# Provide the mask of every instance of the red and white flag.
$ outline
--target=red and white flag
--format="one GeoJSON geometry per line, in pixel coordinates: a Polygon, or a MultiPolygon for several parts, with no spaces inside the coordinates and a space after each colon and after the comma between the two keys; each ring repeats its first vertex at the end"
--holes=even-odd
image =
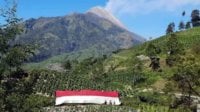
{"type": "Polygon", "coordinates": [[[56,104],[54,105],[59,105],[67,103],[74,104],[107,104],[116,105],[120,105],[121,103],[119,99],[119,93],[115,91],[105,91],[89,90],[72,91],[67,91],[68,90],[64,91],[56,91],[55,96],[56,94],[56,104]]]}

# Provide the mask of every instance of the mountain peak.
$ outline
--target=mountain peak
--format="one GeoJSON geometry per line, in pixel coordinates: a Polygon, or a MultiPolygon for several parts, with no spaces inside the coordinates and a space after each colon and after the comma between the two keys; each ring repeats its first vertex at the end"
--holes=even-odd
{"type": "Polygon", "coordinates": [[[114,24],[124,29],[126,29],[126,27],[114,16],[108,11],[102,7],[98,6],[96,7],[94,7],[87,11],[87,13],[92,13],[100,17],[108,20],[114,24]]]}

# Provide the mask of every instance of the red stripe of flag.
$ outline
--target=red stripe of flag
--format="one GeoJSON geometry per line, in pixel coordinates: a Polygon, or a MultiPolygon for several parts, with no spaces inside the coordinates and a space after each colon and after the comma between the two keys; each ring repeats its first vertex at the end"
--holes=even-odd
{"type": "Polygon", "coordinates": [[[119,97],[119,93],[115,91],[103,91],[91,90],[87,90],[73,91],[66,90],[64,91],[56,91],[56,97],[69,96],[98,96],[113,97],[119,97]]]}

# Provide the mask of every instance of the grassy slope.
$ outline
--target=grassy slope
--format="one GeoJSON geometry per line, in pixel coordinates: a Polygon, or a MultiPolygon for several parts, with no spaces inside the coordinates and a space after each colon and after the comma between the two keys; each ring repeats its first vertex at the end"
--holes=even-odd
{"type": "MultiPolygon", "coordinates": [[[[115,64],[120,63],[120,65],[118,68],[119,70],[123,68],[123,71],[129,70],[132,65],[133,67],[132,62],[133,58],[138,55],[145,55],[145,48],[146,48],[148,43],[153,43],[158,46],[164,51],[164,45],[166,44],[167,40],[167,36],[163,36],[159,38],[145,43],[142,45],[137,46],[137,47],[126,50],[124,50],[116,54],[112,55],[112,57],[108,59],[107,59],[105,63],[109,64],[114,62],[115,64]]],[[[180,42],[183,44],[187,52],[186,55],[191,53],[195,55],[195,54],[191,52],[191,47],[192,47],[194,43],[196,43],[200,42],[200,28],[195,28],[184,31],[178,32],[176,34],[179,41],[180,42]]],[[[163,82],[166,77],[171,75],[173,73],[173,69],[170,68],[166,66],[165,61],[166,53],[164,52],[163,51],[160,55],[161,59],[160,64],[161,62],[161,67],[163,71],[162,73],[156,73],[149,69],[149,65],[150,61],[148,61],[144,62],[144,69],[146,73],[155,74],[155,78],[156,76],[158,79],[153,86],[157,87],[157,89],[160,89],[160,83],[158,82],[162,81],[163,82]]],[[[200,58],[199,56],[195,56],[197,60],[200,60],[200,58]]]]}

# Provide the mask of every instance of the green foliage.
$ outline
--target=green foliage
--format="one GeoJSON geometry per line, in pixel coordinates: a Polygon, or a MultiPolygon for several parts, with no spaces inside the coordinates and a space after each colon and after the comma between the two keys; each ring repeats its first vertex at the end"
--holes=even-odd
{"type": "MultiPolygon", "coordinates": [[[[11,4],[11,9],[10,7],[7,9],[3,9],[3,11],[0,15],[1,17],[5,19],[5,24],[2,25],[4,26],[0,26],[0,47],[1,45],[0,52],[0,93],[1,97],[0,102],[0,111],[5,112],[9,111],[10,112],[18,112],[31,111],[29,110],[23,110],[24,106],[24,101],[25,101],[31,97],[32,96],[28,96],[33,92],[33,88],[32,88],[35,83],[37,79],[37,77],[28,76],[30,75],[24,71],[21,67],[24,62],[28,60],[28,59],[33,53],[33,49],[35,48],[31,45],[22,45],[18,43],[14,42],[16,38],[22,31],[20,24],[20,19],[17,18],[16,13],[16,4],[14,3],[15,4],[11,4]]],[[[33,106],[40,107],[40,105],[42,105],[37,103],[33,106]]],[[[26,106],[31,105],[30,103],[36,103],[34,102],[28,102],[29,104],[26,104],[26,106]]],[[[38,103],[40,101],[42,102],[43,99],[38,99],[38,103]]],[[[10,5],[9,3],[8,6],[10,5]]]]}
{"type": "Polygon", "coordinates": [[[10,112],[20,112],[23,104],[24,98],[25,97],[20,94],[16,93],[12,93],[8,95],[7,94],[5,101],[6,106],[6,110],[10,112]]]}
{"type": "Polygon", "coordinates": [[[65,62],[64,61],[64,65],[63,65],[66,70],[71,70],[72,68],[71,62],[68,60],[65,62]]]}
{"type": "MultiPolygon", "coordinates": [[[[5,111],[5,100],[2,98],[0,100],[0,111],[3,111],[1,112],[5,111]]],[[[2,86],[1,84],[0,87],[0,96],[3,97],[3,96],[5,93],[5,91],[3,87],[2,86]]]]}
{"type": "Polygon", "coordinates": [[[173,77],[172,78],[178,85],[178,86],[182,91],[182,93],[188,95],[190,98],[191,94],[194,94],[200,96],[199,92],[196,88],[200,86],[200,79],[199,75],[200,77],[199,71],[200,73],[200,66],[199,64],[192,55],[189,56],[184,59],[183,60],[178,67],[178,68],[173,77]]]}
{"type": "Polygon", "coordinates": [[[65,73],[61,73],[50,71],[46,71],[43,70],[39,71],[33,71],[31,74],[35,75],[39,75],[39,78],[36,83],[34,87],[35,94],[36,93],[46,94],[53,97],[55,90],[71,90],[88,89],[94,89],[101,90],[106,86],[101,82],[97,81],[93,81],[89,79],[88,79],[87,75],[81,74],[65,73]]]}
{"type": "Polygon", "coordinates": [[[5,57],[5,63],[3,64],[6,64],[10,67],[14,67],[19,68],[24,62],[28,60],[27,57],[31,57],[29,56],[34,53],[32,52],[31,47],[32,46],[25,46],[17,45],[13,47],[9,49],[9,50],[5,57]]]}
{"type": "Polygon", "coordinates": [[[44,108],[44,107],[49,105],[53,105],[53,101],[54,99],[48,97],[37,95],[31,94],[33,95],[29,95],[28,98],[25,99],[24,104],[22,108],[22,111],[25,112],[38,112],[44,108]]]}
{"type": "Polygon", "coordinates": [[[140,93],[138,97],[139,97],[140,101],[143,102],[150,104],[160,104],[161,103],[160,100],[162,100],[161,97],[157,96],[160,94],[152,93],[140,93]]]}
{"type": "Polygon", "coordinates": [[[0,73],[1,75],[5,73],[3,72],[10,71],[11,71],[16,68],[19,69],[23,62],[27,60],[30,55],[34,53],[32,52],[33,48],[29,45],[21,45],[14,42],[14,41],[18,35],[22,32],[22,29],[19,24],[20,23],[20,19],[17,18],[16,11],[16,5],[15,3],[12,7],[7,9],[3,10],[0,16],[4,18],[6,23],[1,26],[0,27],[0,47],[1,45],[0,52],[0,73]]]}
{"type": "Polygon", "coordinates": [[[177,56],[172,55],[168,55],[168,57],[166,59],[166,64],[171,67],[178,61],[177,58],[177,56]]]}
{"type": "Polygon", "coordinates": [[[166,60],[166,64],[171,67],[172,66],[176,64],[180,59],[180,56],[184,54],[184,51],[182,45],[178,40],[176,35],[175,34],[171,34],[171,35],[169,38],[168,36],[168,40],[166,44],[166,48],[168,53],[166,60]]]}
{"type": "Polygon", "coordinates": [[[190,21],[186,23],[185,29],[190,29],[191,27],[191,22],[190,21]]]}
{"type": "Polygon", "coordinates": [[[180,54],[182,51],[183,50],[182,45],[178,40],[178,36],[177,38],[176,34],[172,34],[170,35],[172,36],[168,37],[168,40],[166,44],[167,52],[168,50],[169,54],[173,55],[180,54]]]}
{"type": "Polygon", "coordinates": [[[134,61],[132,61],[133,67],[133,72],[137,72],[135,73],[140,72],[143,70],[144,66],[144,65],[142,61],[143,60],[141,60],[135,56],[134,56],[132,60],[134,61]]]}
{"type": "Polygon", "coordinates": [[[193,103],[193,101],[191,97],[193,95],[200,96],[199,92],[200,92],[198,88],[200,83],[199,81],[200,81],[199,77],[200,75],[199,73],[200,69],[199,70],[200,66],[199,63],[195,60],[194,56],[190,55],[186,55],[188,56],[182,57],[182,59],[178,64],[176,68],[176,70],[171,78],[169,78],[169,82],[165,85],[165,92],[169,93],[170,92],[176,92],[177,90],[181,92],[181,97],[176,99],[172,102],[172,107],[179,107],[177,106],[183,107],[187,109],[188,109],[188,111],[193,109],[192,105],[193,103]]]}
{"type": "Polygon", "coordinates": [[[159,69],[160,67],[160,58],[158,58],[158,54],[162,53],[161,52],[161,50],[158,46],[154,46],[156,45],[152,43],[149,43],[146,49],[146,54],[148,55],[151,60],[151,64],[148,66],[151,67],[154,71],[159,69]]]}
{"type": "Polygon", "coordinates": [[[134,74],[132,80],[133,78],[133,84],[136,85],[142,82],[145,82],[147,78],[145,78],[147,77],[142,74],[134,74]]]}
{"type": "Polygon", "coordinates": [[[39,76],[39,77],[34,87],[34,92],[37,93],[46,94],[50,96],[52,96],[56,89],[57,90],[66,90],[64,89],[71,90],[89,89],[104,90],[119,90],[123,97],[124,96],[131,95],[131,93],[124,93],[123,95],[123,90],[128,91],[124,85],[128,84],[133,85],[137,85],[135,84],[142,83],[145,79],[145,77],[141,74],[134,74],[133,76],[133,72],[128,71],[126,72],[122,72],[118,73],[118,72],[113,73],[113,70],[111,73],[107,73],[104,69],[103,63],[103,59],[99,58],[101,59],[88,59],[84,61],[79,63],[72,71],[65,73],[59,73],[55,71],[41,70],[42,71],[35,70],[37,71],[32,71],[31,74],[34,75],[39,76]]]}
{"type": "Polygon", "coordinates": [[[163,90],[165,93],[176,92],[176,91],[178,87],[177,86],[177,84],[176,84],[172,81],[170,81],[165,84],[165,88],[163,90]]]}
{"type": "Polygon", "coordinates": [[[151,43],[149,43],[146,49],[146,54],[150,57],[157,56],[160,52],[161,54],[161,50],[158,45],[157,47],[155,44],[151,43]]]}

